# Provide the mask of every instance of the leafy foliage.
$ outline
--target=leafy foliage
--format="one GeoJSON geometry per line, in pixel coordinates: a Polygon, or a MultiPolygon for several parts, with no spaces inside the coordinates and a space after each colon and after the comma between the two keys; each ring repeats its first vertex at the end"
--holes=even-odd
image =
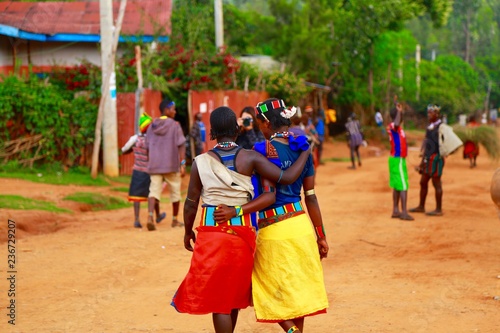
{"type": "MultiPolygon", "coordinates": [[[[5,77],[0,83],[0,123],[6,125],[1,127],[0,136],[1,141],[13,140],[25,136],[42,135],[43,139],[39,154],[45,157],[45,162],[60,161],[67,161],[71,167],[85,152],[85,148],[93,142],[93,131],[98,107],[85,96],[75,97],[72,91],[51,83],[48,79],[41,79],[34,74],[26,78],[11,76],[5,77]]],[[[33,152],[27,151],[19,158],[30,158],[33,152]]]]}

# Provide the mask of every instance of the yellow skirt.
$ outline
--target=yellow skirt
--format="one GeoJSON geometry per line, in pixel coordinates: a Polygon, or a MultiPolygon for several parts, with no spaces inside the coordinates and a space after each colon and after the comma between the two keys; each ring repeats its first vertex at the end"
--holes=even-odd
{"type": "Polygon", "coordinates": [[[258,231],[254,266],[252,276],[252,295],[257,321],[262,322],[278,322],[327,312],[328,303],[323,276],[323,271],[313,228],[307,214],[303,214],[270,225],[258,231]]]}

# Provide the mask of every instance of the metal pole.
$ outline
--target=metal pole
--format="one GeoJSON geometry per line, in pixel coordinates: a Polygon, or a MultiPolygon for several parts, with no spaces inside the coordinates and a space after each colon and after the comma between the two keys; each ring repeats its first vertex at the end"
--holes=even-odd
{"type": "Polygon", "coordinates": [[[118,147],[117,130],[116,90],[115,60],[112,55],[113,45],[113,32],[115,28],[113,25],[113,15],[112,0],[100,0],[100,16],[101,38],[101,55],[102,73],[103,83],[109,76],[109,87],[108,91],[102,91],[101,94],[109,94],[104,103],[103,132],[103,171],[104,175],[114,177],[119,175],[118,147]]]}
{"type": "Polygon", "coordinates": [[[216,48],[219,49],[224,46],[224,41],[223,20],[223,9],[222,0],[215,0],[214,3],[214,11],[215,27],[215,31],[216,37],[215,35],[216,43],[216,48]]]}

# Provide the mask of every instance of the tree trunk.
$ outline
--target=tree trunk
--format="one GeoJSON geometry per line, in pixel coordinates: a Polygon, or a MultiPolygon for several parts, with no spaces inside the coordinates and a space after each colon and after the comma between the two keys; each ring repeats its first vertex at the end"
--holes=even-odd
{"type": "MultiPolygon", "coordinates": [[[[373,65],[374,47],[373,42],[370,46],[369,51],[369,61],[370,65],[368,75],[368,91],[370,100],[369,111],[370,114],[374,114],[374,105],[373,84],[374,86],[373,79],[373,74],[374,76],[373,69],[373,65]]],[[[361,117],[361,122],[364,123],[364,114],[362,114],[361,117]]]]}
{"type": "Polygon", "coordinates": [[[386,110],[388,110],[390,109],[391,101],[391,81],[392,63],[390,62],[389,61],[387,73],[387,78],[386,83],[387,81],[386,94],[386,110]]]}
{"type": "Polygon", "coordinates": [[[466,13],[466,19],[464,23],[465,46],[464,61],[470,64],[471,64],[471,34],[470,32],[471,10],[468,9],[466,13]]]}

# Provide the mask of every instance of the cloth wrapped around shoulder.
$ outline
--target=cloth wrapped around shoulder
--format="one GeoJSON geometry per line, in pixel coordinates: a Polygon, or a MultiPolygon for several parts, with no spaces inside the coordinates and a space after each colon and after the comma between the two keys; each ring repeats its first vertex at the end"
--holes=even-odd
{"type": "Polygon", "coordinates": [[[224,204],[230,206],[242,205],[252,199],[254,195],[254,190],[250,176],[243,175],[229,169],[225,166],[217,159],[205,152],[204,154],[198,155],[195,159],[203,186],[201,197],[204,203],[215,206],[220,204],[224,204]]]}

